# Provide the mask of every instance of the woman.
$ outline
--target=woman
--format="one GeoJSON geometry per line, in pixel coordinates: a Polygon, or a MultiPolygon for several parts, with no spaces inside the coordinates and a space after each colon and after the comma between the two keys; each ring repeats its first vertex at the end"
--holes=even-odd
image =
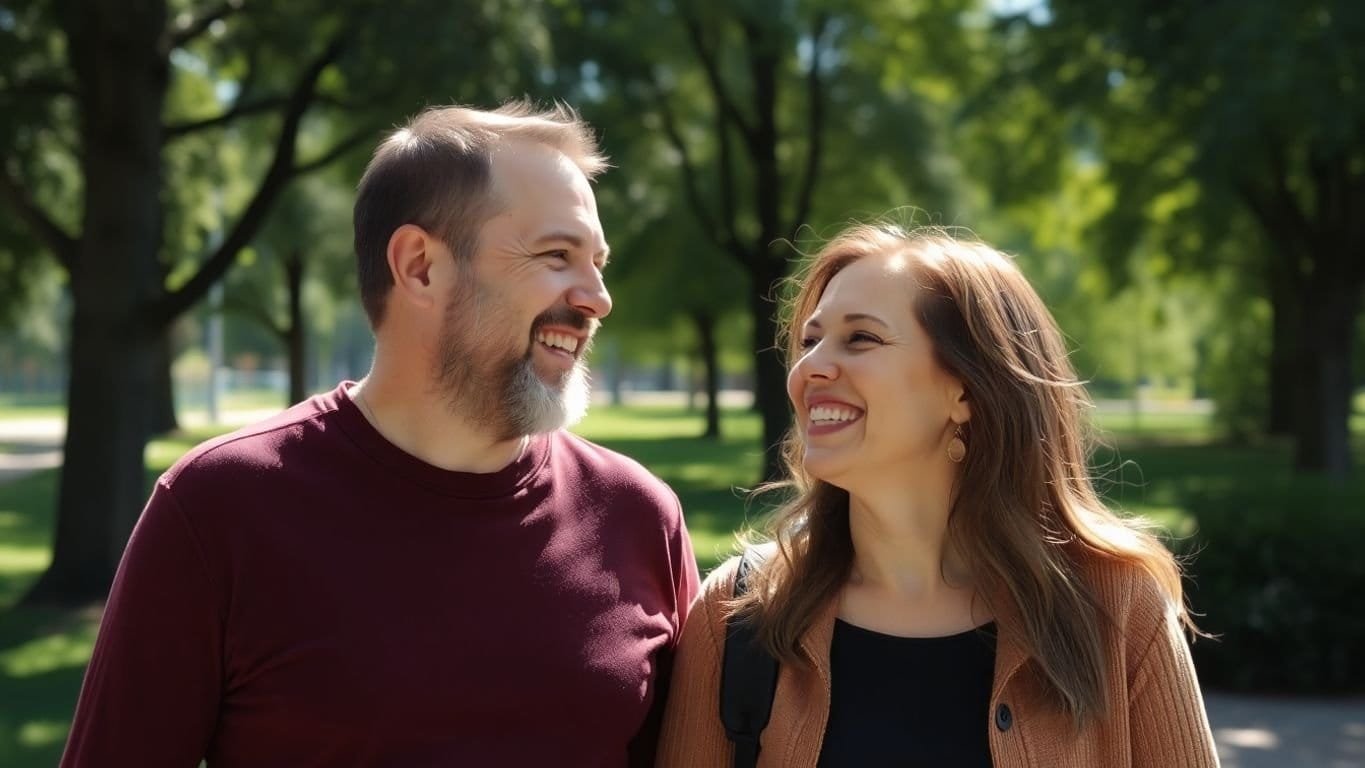
{"type": "Polygon", "coordinates": [[[735,755],[718,716],[721,660],[729,617],[745,617],[780,667],[770,722],[762,734],[759,766],[934,766],[1161,767],[1215,766],[1218,762],[1182,628],[1194,630],[1182,599],[1179,565],[1155,537],[1103,507],[1087,475],[1084,410],[1089,402],[1068,361],[1062,336],[1037,294],[1007,256],[983,245],[885,226],[854,226],[820,250],[801,281],[788,325],[789,393],[797,420],[786,446],[794,493],[770,523],[771,553],[747,575],[748,590],[734,598],[735,559],[710,574],[681,637],[659,752],[662,766],[728,766],[735,755]]]}

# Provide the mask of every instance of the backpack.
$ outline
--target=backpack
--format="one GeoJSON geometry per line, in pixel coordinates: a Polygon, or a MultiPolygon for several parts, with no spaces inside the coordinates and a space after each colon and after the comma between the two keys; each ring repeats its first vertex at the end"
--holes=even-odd
{"type": "MultiPolygon", "coordinates": [[[[759,737],[769,721],[777,682],[779,662],[757,643],[756,631],[751,617],[731,617],[727,622],[720,685],[720,715],[727,736],[735,745],[734,768],[755,768],[761,746],[759,737]]],[[[737,569],[733,591],[733,597],[743,596],[748,590],[751,570],[763,562],[764,555],[755,548],[747,548],[741,556],[737,569]]]]}

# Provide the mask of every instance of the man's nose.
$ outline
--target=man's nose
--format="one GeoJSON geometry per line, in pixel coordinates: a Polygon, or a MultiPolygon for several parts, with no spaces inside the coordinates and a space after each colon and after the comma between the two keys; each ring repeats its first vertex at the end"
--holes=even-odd
{"type": "Polygon", "coordinates": [[[606,317],[610,312],[613,306],[613,302],[602,278],[601,272],[593,266],[589,271],[588,276],[573,287],[568,298],[569,304],[588,316],[600,319],[606,317]]]}

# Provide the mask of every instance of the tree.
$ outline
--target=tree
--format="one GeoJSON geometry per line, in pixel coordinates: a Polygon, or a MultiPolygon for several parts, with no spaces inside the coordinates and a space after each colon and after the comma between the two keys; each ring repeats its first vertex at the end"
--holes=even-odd
{"type": "MultiPolygon", "coordinates": [[[[285,193],[245,256],[250,255],[251,267],[236,269],[227,283],[223,308],[246,318],[268,331],[283,347],[288,362],[289,382],[288,403],[298,403],[307,397],[309,385],[308,325],[305,321],[305,305],[313,304],[312,319],[321,326],[319,303],[325,298],[327,305],[341,301],[353,284],[354,258],[350,243],[350,194],[333,179],[315,177],[298,183],[285,193]],[[305,286],[315,289],[306,297],[305,286]]],[[[311,331],[331,330],[315,327],[311,331]]]]}
{"type": "MultiPolygon", "coordinates": [[[[675,215],[679,204],[668,187],[655,186],[673,170],[648,166],[642,156],[638,162],[628,162],[629,176],[606,181],[601,197],[614,254],[609,286],[617,300],[610,324],[656,332],[670,328],[677,318],[684,318],[689,326],[702,372],[706,400],[704,438],[721,438],[721,418],[719,401],[721,344],[717,330],[721,320],[743,307],[744,276],[735,264],[709,247],[692,217],[675,215]],[[636,189],[636,199],[628,202],[618,195],[636,189]]],[[[648,142],[638,143],[636,149],[650,147],[648,142]]]]}
{"type": "MultiPolygon", "coordinates": [[[[439,3],[401,0],[381,10],[377,2],[299,2],[271,7],[232,0],[195,7],[180,1],[67,0],[54,4],[35,2],[6,14],[0,32],[34,54],[28,66],[3,84],[4,98],[35,105],[14,118],[44,118],[11,130],[27,140],[10,144],[0,166],[0,201],[68,272],[73,307],[65,461],[59,485],[53,561],[25,600],[76,603],[103,597],[144,497],[143,452],[150,420],[146,397],[168,362],[158,348],[170,323],[200,300],[230,268],[290,181],[374,140],[378,127],[422,103],[418,93],[445,86],[453,96],[474,92],[451,82],[474,71],[473,61],[508,69],[503,83],[524,74],[526,58],[497,46],[476,52],[469,43],[490,31],[490,19],[439,3]],[[271,127],[262,169],[249,200],[187,278],[171,288],[163,255],[165,147],[182,137],[230,128],[245,118],[271,127]],[[167,91],[181,71],[208,70],[225,95],[221,111],[205,115],[167,115],[167,91]],[[57,125],[73,161],[68,197],[79,197],[78,216],[49,205],[38,151],[48,139],[50,124],[57,125]],[[350,115],[345,121],[315,121],[318,107],[350,115]]],[[[523,24],[517,8],[488,9],[523,24]]]]}
{"type": "MultiPolygon", "coordinates": [[[[1283,404],[1286,380],[1293,383],[1295,467],[1343,477],[1350,470],[1349,423],[1353,377],[1351,361],[1365,280],[1365,220],[1350,213],[1365,208],[1365,50],[1358,42],[1365,31],[1365,11],[1358,4],[1328,0],[1298,3],[1220,1],[1194,4],[1156,4],[1139,0],[1099,4],[1062,0],[1048,4],[1050,13],[1025,24],[1033,47],[1034,74],[1048,73],[1059,105],[1089,110],[1108,134],[1104,153],[1124,157],[1126,178],[1148,180],[1133,193],[1148,198],[1170,177],[1171,157],[1185,146],[1192,151],[1183,167],[1200,185],[1200,217],[1238,209],[1258,227],[1261,245],[1254,249],[1273,308],[1271,392],[1283,404]],[[1132,139],[1141,130],[1146,141],[1132,139]]],[[[1143,210],[1130,195],[1122,211],[1143,210]]]]}
{"type": "Polygon", "coordinates": [[[679,0],[625,16],[610,2],[593,3],[572,12],[601,88],[624,99],[670,142],[683,198],[709,245],[741,267],[748,280],[745,303],[752,322],[756,403],[762,415],[765,477],[780,475],[780,443],[790,424],[783,350],[778,349],[775,301],[793,262],[793,246],[810,221],[880,213],[908,201],[912,191],[924,207],[946,202],[941,178],[928,166],[936,144],[933,89],[923,87],[943,70],[917,67],[926,61],[951,58],[963,38],[959,15],[966,4],[946,3],[915,13],[904,3],[804,3],[763,0],[736,3],[707,0],[679,0]],[[938,50],[931,57],[924,42],[933,39],[938,50]],[[644,34],[652,41],[646,49],[638,44],[644,34]]]}

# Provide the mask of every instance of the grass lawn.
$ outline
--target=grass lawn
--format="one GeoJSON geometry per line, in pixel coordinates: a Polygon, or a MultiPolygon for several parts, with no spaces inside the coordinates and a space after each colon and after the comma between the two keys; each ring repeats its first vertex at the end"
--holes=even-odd
{"type": "Polygon", "coordinates": [[[62,393],[0,393],[0,420],[24,418],[45,418],[62,417],[66,413],[62,393]]]}
{"type": "MultiPolygon", "coordinates": [[[[48,470],[0,487],[0,767],[53,766],[60,754],[85,665],[94,640],[98,608],[72,614],[10,608],[48,563],[56,473],[48,470]]],[[[1197,522],[1191,499],[1208,499],[1230,489],[1294,487],[1286,445],[1229,446],[1206,442],[1210,429],[1207,416],[1146,416],[1135,426],[1127,414],[1107,414],[1098,425],[1119,448],[1102,450],[1096,457],[1096,472],[1110,501],[1127,510],[1153,517],[1177,535],[1188,533],[1197,522]]],[[[745,411],[728,412],[724,422],[725,438],[718,442],[700,439],[701,415],[670,408],[598,408],[577,431],[635,458],[671,484],[681,498],[700,565],[707,570],[734,550],[734,531],[758,515],[761,505],[749,503],[742,489],[754,483],[760,463],[758,417],[745,411]]],[[[186,449],[213,433],[202,431],[152,443],[147,450],[147,486],[186,449]]],[[[1364,466],[1353,483],[1365,487],[1364,466]]],[[[1357,457],[1365,456],[1365,446],[1357,446],[1357,457]]]]}

